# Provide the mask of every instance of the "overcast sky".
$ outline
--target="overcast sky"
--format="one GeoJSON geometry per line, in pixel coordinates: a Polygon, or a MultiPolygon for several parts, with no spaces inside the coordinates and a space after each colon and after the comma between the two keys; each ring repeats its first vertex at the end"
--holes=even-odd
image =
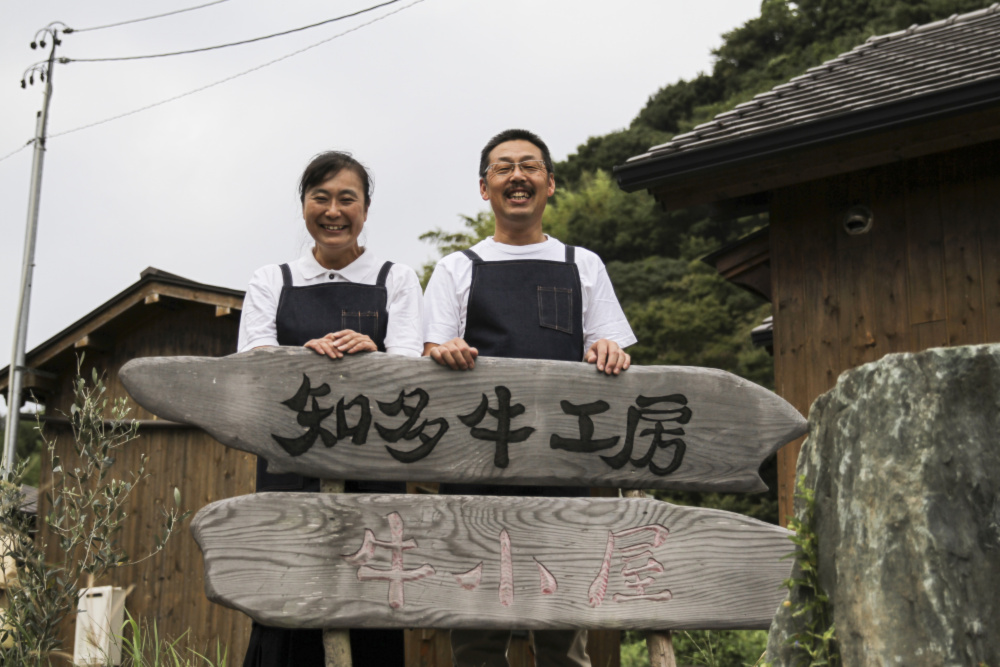
{"type": "MultiPolygon", "coordinates": [[[[421,0],[402,0],[377,11],[287,36],[201,54],[125,62],[57,64],[45,161],[28,340],[29,351],[137,280],[144,267],[154,266],[200,282],[242,289],[257,266],[297,258],[307,240],[296,192],[297,179],[309,157],[324,149],[348,149],[372,169],[376,188],[366,227],[369,246],[381,256],[417,267],[435,255],[417,236],[435,227],[458,229],[460,214],[473,215],[486,207],[478,194],[476,171],[480,147],[497,131],[519,125],[543,136],[558,161],[591,137],[625,127],[658,87],[709,69],[722,35],[760,12],[758,0],[604,0],[421,0]],[[394,15],[254,72],[153,109],[79,131],[72,130],[220,81],[402,8],[394,15]]],[[[242,40],[315,23],[376,4],[378,0],[290,1],[230,0],[199,10],[130,25],[65,35],[57,55],[80,59],[160,53],[242,40]]],[[[35,31],[56,20],[79,30],[191,7],[210,0],[129,1],[123,0],[0,0],[0,158],[26,143],[34,134],[36,112],[42,107],[43,86],[18,87],[23,70],[48,54],[28,48],[35,31]]],[[[0,163],[0,367],[9,364],[22,261],[32,155],[30,147],[0,163]]]]}

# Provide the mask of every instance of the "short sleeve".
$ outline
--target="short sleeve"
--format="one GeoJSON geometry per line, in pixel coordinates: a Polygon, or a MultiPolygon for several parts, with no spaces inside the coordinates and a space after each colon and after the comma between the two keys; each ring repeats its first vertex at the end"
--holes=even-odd
{"type": "Polygon", "coordinates": [[[447,263],[451,256],[439,261],[428,283],[424,296],[425,321],[423,339],[425,343],[441,344],[463,335],[465,328],[465,312],[466,300],[459,292],[453,273],[447,263]]]}
{"type": "Polygon", "coordinates": [[[269,265],[257,270],[252,277],[247,289],[241,314],[237,351],[244,352],[261,346],[278,346],[276,323],[276,315],[282,284],[280,268],[276,265],[269,265]]]}
{"type": "Polygon", "coordinates": [[[584,351],[588,350],[593,343],[601,339],[614,340],[622,349],[637,342],[637,341],[614,291],[606,269],[599,257],[587,250],[586,257],[580,257],[586,261],[585,272],[589,280],[589,294],[584,294],[587,298],[584,315],[584,351]]]}
{"type": "Polygon", "coordinates": [[[423,297],[418,279],[414,270],[410,266],[394,263],[390,273],[391,284],[387,284],[388,295],[387,300],[388,323],[385,343],[386,353],[414,357],[421,356],[423,348],[422,338],[423,334],[423,297]]]}

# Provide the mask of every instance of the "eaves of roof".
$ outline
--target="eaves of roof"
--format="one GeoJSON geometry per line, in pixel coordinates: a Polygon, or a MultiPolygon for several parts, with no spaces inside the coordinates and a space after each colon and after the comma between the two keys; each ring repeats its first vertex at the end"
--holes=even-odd
{"type": "MultiPolygon", "coordinates": [[[[26,363],[28,367],[40,366],[79,340],[108,325],[127,311],[153,297],[163,296],[183,300],[199,302],[235,310],[241,309],[245,291],[199,283],[149,266],[140,275],[140,279],[72,324],[26,353],[26,363]]],[[[0,369],[0,391],[7,392],[10,365],[0,369]]]]}
{"type": "Polygon", "coordinates": [[[853,112],[740,137],[696,150],[648,154],[614,167],[614,173],[620,187],[629,192],[658,185],[669,179],[727,166],[751,163],[762,158],[868,135],[962,115],[1000,105],[1000,75],[994,78],[853,112]]]}

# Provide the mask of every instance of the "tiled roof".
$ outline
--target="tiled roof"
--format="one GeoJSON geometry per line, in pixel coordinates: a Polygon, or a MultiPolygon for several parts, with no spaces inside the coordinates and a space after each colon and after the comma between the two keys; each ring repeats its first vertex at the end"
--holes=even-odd
{"type": "Polygon", "coordinates": [[[694,129],[629,160],[626,165],[693,151],[842,116],[1000,77],[1000,2],[985,9],[869,39],[863,44],[772,89],[694,129]]]}

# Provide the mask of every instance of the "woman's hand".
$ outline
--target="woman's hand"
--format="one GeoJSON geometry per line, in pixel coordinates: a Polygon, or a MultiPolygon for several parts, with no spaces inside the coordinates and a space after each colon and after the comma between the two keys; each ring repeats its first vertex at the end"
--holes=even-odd
{"type": "Polygon", "coordinates": [[[341,358],[346,354],[352,354],[365,351],[377,351],[377,346],[369,336],[350,330],[344,330],[330,333],[321,338],[311,340],[305,343],[304,347],[311,349],[319,354],[329,356],[332,360],[341,358]]]}

